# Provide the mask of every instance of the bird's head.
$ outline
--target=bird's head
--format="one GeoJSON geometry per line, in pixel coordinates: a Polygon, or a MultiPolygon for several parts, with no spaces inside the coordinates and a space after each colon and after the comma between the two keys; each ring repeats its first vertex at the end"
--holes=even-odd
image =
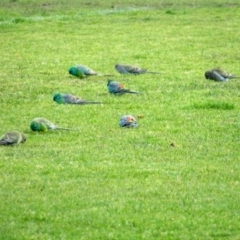
{"type": "Polygon", "coordinates": [[[114,81],[109,79],[107,85],[108,87],[111,83],[112,82],[114,81]]]}
{"type": "Polygon", "coordinates": [[[76,67],[70,67],[68,71],[69,73],[70,74],[77,77],[82,78],[86,77],[85,76],[83,72],[78,68],[76,67]]]}
{"type": "Polygon", "coordinates": [[[42,123],[39,123],[35,121],[32,121],[30,125],[31,130],[34,131],[39,131],[46,132],[48,130],[46,125],[42,123]]]}
{"type": "Polygon", "coordinates": [[[75,67],[70,67],[68,71],[69,73],[70,74],[74,76],[78,76],[78,69],[75,67]]]}
{"type": "Polygon", "coordinates": [[[57,102],[59,104],[64,103],[62,100],[61,94],[59,93],[57,93],[53,95],[53,101],[57,102]]]}
{"type": "Polygon", "coordinates": [[[127,116],[127,122],[130,128],[131,127],[137,127],[138,126],[137,122],[135,118],[131,116],[127,116]]]}
{"type": "Polygon", "coordinates": [[[127,119],[127,121],[131,123],[132,122],[134,122],[134,118],[132,116],[128,116],[127,119]]]}
{"type": "Polygon", "coordinates": [[[205,73],[205,77],[206,79],[210,79],[211,71],[206,71],[205,73]]]}
{"type": "Polygon", "coordinates": [[[76,67],[70,67],[68,71],[70,73],[68,74],[75,75],[77,71],[76,67]]]}
{"type": "Polygon", "coordinates": [[[26,136],[25,135],[21,133],[22,139],[21,138],[21,143],[24,143],[26,140],[26,136]]]}

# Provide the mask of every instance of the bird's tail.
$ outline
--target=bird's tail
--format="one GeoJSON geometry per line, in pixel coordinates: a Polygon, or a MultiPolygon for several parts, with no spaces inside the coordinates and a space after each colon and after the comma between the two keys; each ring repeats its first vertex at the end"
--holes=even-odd
{"type": "Polygon", "coordinates": [[[138,94],[142,94],[139,92],[134,91],[127,89],[122,89],[122,91],[120,92],[125,93],[138,94]]]}
{"type": "Polygon", "coordinates": [[[98,76],[111,77],[115,75],[112,74],[98,74],[98,76]]]}
{"type": "Polygon", "coordinates": [[[230,78],[228,79],[236,79],[240,78],[239,76],[232,75],[228,77],[230,78]]]}
{"type": "Polygon", "coordinates": [[[161,74],[163,73],[157,72],[148,71],[145,73],[156,74],[161,74]]]}
{"type": "Polygon", "coordinates": [[[83,102],[78,104],[84,104],[82,105],[87,104],[103,104],[103,102],[92,102],[86,101],[88,102],[83,102]]]}
{"type": "Polygon", "coordinates": [[[70,128],[58,127],[55,129],[61,130],[74,131],[78,131],[79,129],[70,128]]]}
{"type": "Polygon", "coordinates": [[[142,94],[140,92],[132,91],[128,91],[128,93],[135,94],[142,94]]]}
{"type": "Polygon", "coordinates": [[[140,92],[132,91],[128,89],[122,89],[116,92],[113,93],[116,94],[122,94],[126,93],[137,94],[142,94],[140,92]]]}

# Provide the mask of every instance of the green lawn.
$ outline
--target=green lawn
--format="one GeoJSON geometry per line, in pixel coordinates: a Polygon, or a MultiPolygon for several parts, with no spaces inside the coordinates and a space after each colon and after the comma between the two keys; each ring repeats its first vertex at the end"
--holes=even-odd
{"type": "Polygon", "coordinates": [[[240,240],[240,98],[240,79],[234,79],[224,83],[215,82],[204,79],[204,72],[214,67],[220,67],[240,76],[239,61],[240,25],[240,4],[238,0],[229,1],[183,0],[152,1],[146,4],[144,0],[120,1],[82,1],[72,0],[54,1],[0,0],[0,112],[1,134],[11,130],[18,130],[27,134],[27,142],[16,147],[0,147],[0,239],[7,240],[112,239],[141,240],[168,239],[191,240],[240,240]],[[107,77],[97,76],[84,79],[74,78],[68,74],[68,67],[81,63],[101,73],[114,75],[112,79],[124,83],[125,87],[144,93],[140,95],[111,96],[107,91],[107,77]],[[79,131],[55,131],[44,133],[31,132],[29,125],[34,117],[44,117],[64,127],[79,128],[79,131]],[[106,104],[84,106],[58,105],[51,99],[55,92],[71,93],[88,100],[101,101],[106,104]],[[146,74],[137,76],[121,75],[114,70],[115,63],[134,64],[153,71],[160,71],[162,75],[146,74]],[[140,127],[132,129],[123,129],[118,126],[120,117],[129,113],[137,118],[140,127]]]}

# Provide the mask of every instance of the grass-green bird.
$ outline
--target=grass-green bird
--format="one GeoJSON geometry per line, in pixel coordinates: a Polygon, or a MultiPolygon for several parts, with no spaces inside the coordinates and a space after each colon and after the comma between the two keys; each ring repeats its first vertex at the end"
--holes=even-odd
{"type": "Polygon", "coordinates": [[[71,94],[70,94],[57,93],[53,95],[53,101],[54,101],[59,104],[76,104],[80,105],[89,104],[101,104],[101,102],[90,101],[84,100],[79,97],[75,96],[71,94]]]}
{"type": "Polygon", "coordinates": [[[16,131],[9,131],[11,132],[7,132],[1,137],[0,141],[0,145],[6,145],[4,146],[11,145],[16,145],[20,143],[24,143],[26,141],[26,137],[23,133],[16,131]]]}
{"type": "Polygon", "coordinates": [[[74,130],[70,128],[66,128],[60,127],[48,120],[44,118],[39,117],[34,119],[33,119],[31,123],[30,122],[30,127],[32,131],[48,132],[46,131],[51,130],[57,130],[59,129],[64,130],[74,130]]]}
{"type": "Polygon", "coordinates": [[[240,78],[236,76],[232,74],[231,74],[224,70],[220,68],[214,68],[210,70],[207,70],[205,73],[205,78],[211,80],[217,81],[220,82],[224,82],[230,80],[228,79],[238,78],[240,78]]]}
{"type": "Polygon", "coordinates": [[[69,73],[70,74],[76,77],[83,78],[90,76],[97,76],[95,75],[102,76],[110,76],[112,75],[108,75],[100,74],[88,67],[83,65],[76,65],[78,66],[74,66],[70,67],[68,71],[69,73]]]}

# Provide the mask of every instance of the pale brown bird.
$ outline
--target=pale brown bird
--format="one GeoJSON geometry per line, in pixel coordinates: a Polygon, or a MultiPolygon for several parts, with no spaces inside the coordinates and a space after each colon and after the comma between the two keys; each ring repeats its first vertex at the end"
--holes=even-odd
{"type": "Polygon", "coordinates": [[[146,70],[148,69],[143,69],[137,66],[132,65],[116,64],[115,67],[116,71],[117,71],[121,74],[141,74],[145,73],[160,74],[159,72],[153,72],[146,70]]]}
{"type": "Polygon", "coordinates": [[[20,143],[24,143],[26,141],[26,137],[23,133],[16,131],[9,131],[11,132],[7,132],[1,137],[0,141],[0,145],[16,145],[20,143]]]}

